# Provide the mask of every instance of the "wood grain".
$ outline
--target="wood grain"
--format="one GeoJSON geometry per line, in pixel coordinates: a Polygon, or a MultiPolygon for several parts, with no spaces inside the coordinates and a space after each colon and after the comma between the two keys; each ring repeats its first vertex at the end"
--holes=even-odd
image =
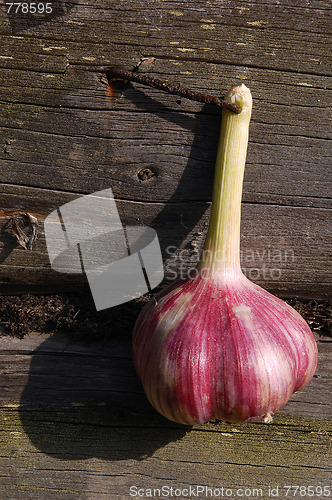
{"type": "MultiPolygon", "coordinates": [[[[329,260],[329,241],[325,240],[321,232],[321,226],[326,224],[326,210],[321,208],[305,207],[294,207],[291,212],[288,206],[244,203],[242,213],[241,258],[243,271],[252,280],[276,294],[282,296],[297,295],[304,298],[312,296],[324,298],[330,293],[330,270],[326,270],[323,264],[329,260]]],[[[45,240],[43,221],[45,216],[64,202],[71,202],[78,194],[7,185],[3,189],[4,212],[0,220],[2,243],[0,247],[0,259],[2,263],[0,285],[0,292],[7,293],[22,290],[26,292],[42,290],[46,291],[81,290],[87,283],[83,275],[68,275],[55,272],[50,267],[45,240]],[[38,217],[37,240],[32,251],[28,253],[18,243],[10,228],[10,210],[15,203],[16,209],[26,210],[38,217]]],[[[121,200],[117,205],[122,222],[126,225],[143,225],[155,228],[158,234],[164,262],[165,281],[171,281],[179,277],[192,276],[199,259],[208,224],[210,204],[206,202],[198,202],[146,203],[121,200]],[[200,220],[199,224],[194,224],[194,220],[200,220]]]]}
{"type": "Polygon", "coordinates": [[[130,498],[130,485],[145,488],[186,488],[199,485],[229,488],[262,488],[261,498],[268,498],[268,488],[296,484],[307,486],[328,485],[331,472],[330,435],[331,429],[331,340],[322,338],[318,343],[319,355],[318,370],[310,383],[292,398],[271,424],[256,423],[237,425],[219,422],[190,427],[175,424],[159,416],[146,400],[132,365],[130,347],[127,342],[93,342],[87,345],[59,333],[52,336],[34,334],[22,340],[6,337],[0,338],[0,441],[1,499],[51,498],[58,499],[130,498]]]}
{"type": "MultiPolygon", "coordinates": [[[[185,246],[200,248],[206,229],[209,204],[211,200],[214,164],[220,125],[220,111],[134,84],[127,87],[121,97],[111,101],[107,97],[104,74],[106,66],[119,64],[131,69],[141,62],[140,70],[196,90],[220,96],[232,85],[244,82],[252,89],[254,105],[243,194],[242,256],[255,255],[251,262],[243,262],[253,276],[270,264],[259,257],[271,247],[275,253],[284,242],[296,257],[283,263],[279,285],[271,278],[256,280],[272,291],[288,296],[295,295],[322,298],[331,294],[331,273],[328,245],[331,210],[330,118],[331,88],[329,53],[330,28],[329,23],[330,3],[323,1],[304,3],[295,1],[269,2],[269,8],[261,1],[235,2],[171,1],[99,2],[54,2],[54,10],[48,19],[9,15],[2,8],[0,73],[1,77],[0,136],[1,186],[0,211],[3,215],[31,210],[40,215],[41,234],[35,250],[23,254],[5,228],[9,217],[1,217],[0,248],[0,292],[55,291],[80,288],[85,278],[55,274],[48,264],[41,226],[47,213],[77,196],[112,187],[124,223],[151,224],[157,231],[165,254],[166,246],[176,246],[178,256],[185,246]],[[153,174],[146,182],[139,179],[138,172],[147,167],[153,174]]],[[[192,256],[190,252],[183,268],[191,268],[192,256]]],[[[179,256],[176,265],[177,274],[181,270],[179,256]]]]}

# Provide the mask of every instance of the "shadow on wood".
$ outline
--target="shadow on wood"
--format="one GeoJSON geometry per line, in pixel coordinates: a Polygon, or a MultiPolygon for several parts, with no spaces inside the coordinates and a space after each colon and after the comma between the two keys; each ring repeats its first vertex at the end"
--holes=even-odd
{"type": "MultiPolygon", "coordinates": [[[[219,137],[221,114],[220,110],[211,104],[205,104],[197,114],[191,116],[187,113],[175,112],[161,102],[156,101],[140,90],[135,87],[129,87],[125,93],[126,97],[139,109],[162,116],[165,122],[171,123],[193,133],[193,141],[187,163],[175,190],[161,210],[149,225],[159,233],[167,232],[167,238],[161,240],[161,249],[164,262],[170,255],[169,249],[173,247],[178,249],[201,219],[207,208],[206,203],[197,203],[201,198],[202,174],[204,178],[204,185],[208,181],[210,188],[209,198],[212,194],[215,161],[219,137]],[[180,204],[181,201],[188,199],[188,195],[194,203],[193,208],[188,204],[180,204]],[[179,202],[179,210],[174,218],[174,210],[172,205],[179,202]],[[172,227],[167,227],[167,231],[164,231],[168,221],[172,221],[172,227]]],[[[153,172],[157,177],[159,172],[157,168],[153,167],[153,172]]],[[[165,127],[165,137],[167,134],[167,127],[165,127]]]]}
{"type": "Polygon", "coordinates": [[[174,424],[168,421],[155,412],[146,399],[134,370],[130,355],[125,355],[118,357],[106,353],[94,352],[83,346],[81,354],[77,351],[63,352],[65,348],[63,335],[55,334],[40,345],[35,351],[31,363],[28,379],[20,400],[19,413],[23,428],[34,446],[42,452],[55,458],[69,460],[85,459],[95,457],[107,460],[143,459],[168,443],[182,438],[191,427],[174,424]]]}
{"type": "Polygon", "coordinates": [[[0,250],[0,264],[6,260],[7,258],[15,248],[17,248],[18,244],[17,240],[12,232],[9,227],[10,225],[10,220],[3,225],[3,226],[0,231],[0,237],[3,242],[4,240],[4,244],[0,250]]]}

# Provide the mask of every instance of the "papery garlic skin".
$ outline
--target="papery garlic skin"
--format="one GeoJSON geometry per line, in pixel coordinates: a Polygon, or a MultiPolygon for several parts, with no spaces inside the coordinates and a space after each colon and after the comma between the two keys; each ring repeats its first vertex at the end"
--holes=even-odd
{"type": "Polygon", "coordinates": [[[236,279],[227,281],[206,279],[199,276],[193,280],[176,282],[156,296],[143,310],[136,323],[133,344],[135,366],[149,400],[156,410],[169,419],[184,424],[199,424],[214,419],[238,422],[264,418],[284,406],[293,393],[305,385],[314,374],[317,363],[317,346],[311,330],[301,316],[290,306],[247,279],[240,272],[236,279]]]}
{"type": "Polygon", "coordinates": [[[158,294],[144,308],[136,322],[133,338],[133,356],[136,369],[150,403],[165,417],[183,424],[198,424],[214,419],[241,422],[256,419],[270,420],[271,415],[286,404],[293,393],[305,385],[314,374],[317,364],[317,346],[312,332],[302,317],[291,307],[246,278],[240,268],[240,221],[242,188],[252,104],[250,89],[242,85],[231,90],[225,98],[243,109],[238,116],[224,109],[216,165],[210,222],[196,278],[177,281],[158,294]]]}

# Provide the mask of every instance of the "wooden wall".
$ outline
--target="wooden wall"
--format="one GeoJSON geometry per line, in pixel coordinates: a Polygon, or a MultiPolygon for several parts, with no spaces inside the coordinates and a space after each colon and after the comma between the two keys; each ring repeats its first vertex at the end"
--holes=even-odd
{"type": "Polygon", "coordinates": [[[331,268],[329,259],[331,219],[330,121],[329,114],[331,80],[329,63],[331,8],[328,1],[273,0],[268,3],[257,0],[238,1],[122,0],[53,2],[53,13],[39,17],[6,12],[5,5],[0,5],[0,78],[1,82],[0,109],[0,286],[1,292],[48,292],[86,287],[84,277],[59,274],[51,270],[45,244],[42,221],[53,210],[77,196],[112,187],[123,224],[147,224],[157,231],[162,247],[167,278],[171,279],[181,264],[186,270],[193,264],[202,245],[208,222],[215,157],[220,124],[220,111],[211,106],[195,103],[134,84],[130,85],[120,98],[110,101],[107,96],[103,72],[108,66],[119,65],[132,69],[140,63],[140,71],[204,92],[220,96],[232,85],[244,82],[252,91],[254,103],[244,187],[241,246],[243,267],[250,278],[278,295],[325,298],[331,291],[331,268]],[[32,251],[23,250],[9,228],[11,216],[19,211],[30,212],[38,218],[38,237],[32,251]],[[141,181],[137,173],[148,167],[154,175],[147,180],[141,181]],[[177,248],[177,254],[170,256],[169,246],[177,248]]]}

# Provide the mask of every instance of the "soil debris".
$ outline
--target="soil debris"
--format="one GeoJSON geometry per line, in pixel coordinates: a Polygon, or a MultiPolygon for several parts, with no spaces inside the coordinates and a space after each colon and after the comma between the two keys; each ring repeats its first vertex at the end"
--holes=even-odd
{"type": "MultiPolygon", "coordinates": [[[[65,331],[81,340],[91,341],[100,338],[126,338],[130,340],[135,322],[142,308],[155,293],[154,292],[113,308],[97,312],[94,305],[92,297],[89,293],[76,294],[72,293],[53,295],[34,295],[30,294],[10,296],[0,296],[0,324],[3,328],[2,334],[17,336],[22,338],[32,332],[51,333],[65,331]]],[[[332,304],[327,301],[289,299],[285,300],[300,313],[308,323],[314,333],[320,336],[332,336],[331,326],[332,310],[332,304]]]]}
{"type": "Polygon", "coordinates": [[[51,333],[62,331],[69,332],[78,339],[90,341],[99,338],[131,338],[133,327],[137,317],[144,304],[149,300],[150,295],[129,302],[103,311],[96,311],[92,296],[88,293],[77,294],[69,293],[56,295],[34,295],[30,294],[10,296],[0,296],[0,325],[3,329],[2,334],[16,336],[22,338],[32,332],[51,333]]]}

